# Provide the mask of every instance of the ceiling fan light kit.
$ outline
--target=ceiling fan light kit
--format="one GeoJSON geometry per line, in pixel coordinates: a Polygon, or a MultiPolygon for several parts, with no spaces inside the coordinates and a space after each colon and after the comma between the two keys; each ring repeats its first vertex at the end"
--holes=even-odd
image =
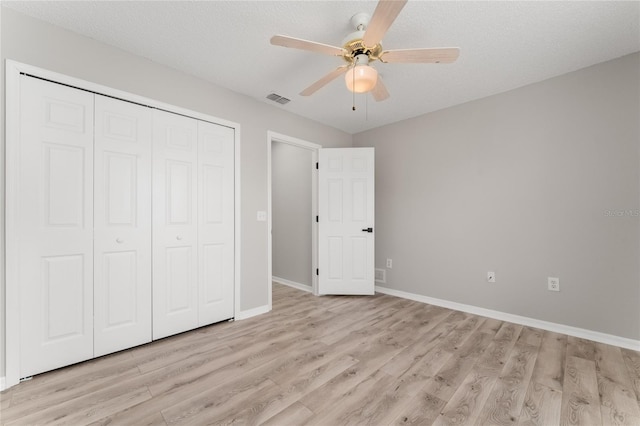
{"type": "Polygon", "coordinates": [[[362,12],[353,16],[350,21],[356,29],[343,40],[343,48],[281,35],[277,35],[271,38],[271,44],[332,55],[341,57],[346,61],[347,65],[339,67],[299,93],[303,96],[309,96],[339,76],[345,73],[345,81],[347,89],[355,93],[364,93],[371,92],[375,101],[381,101],[388,98],[389,94],[375,68],[369,65],[373,61],[379,60],[384,63],[450,63],[455,61],[459,54],[459,48],[443,48],[409,49],[384,51],[381,44],[381,40],[408,0],[380,0],[372,16],[362,12]]]}
{"type": "Polygon", "coordinates": [[[345,75],[345,82],[347,87],[351,92],[360,93],[365,93],[371,91],[376,85],[378,77],[377,70],[369,65],[368,64],[369,59],[366,55],[362,54],[356,58],[355,65],[350,67],[345,75]]]}

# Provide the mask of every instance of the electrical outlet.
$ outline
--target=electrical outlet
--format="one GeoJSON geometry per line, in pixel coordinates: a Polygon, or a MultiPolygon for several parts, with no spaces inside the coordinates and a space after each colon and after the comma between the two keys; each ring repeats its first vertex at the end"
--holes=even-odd
{"type": "Polygon", "coordinates": [[[386,259],[386,268],[388,269],[392,269],[392,259],[386,259]]]}
{"type": "Polygon", "coordinates": [[[554,291],[559,292],[560,290],[559,278],[555,277],[548,277],[548,290],[550,291],[554,291]]]}
{"type": "Polygon", "coordinates": [[[491,271],[487,272],[487,282],[494,283],[496,282],[496,276],[495,272],[491,271]]]}

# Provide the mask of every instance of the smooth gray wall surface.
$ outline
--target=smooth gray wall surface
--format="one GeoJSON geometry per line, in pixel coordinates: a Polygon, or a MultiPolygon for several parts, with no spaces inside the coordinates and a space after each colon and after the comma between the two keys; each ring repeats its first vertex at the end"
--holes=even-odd
{"type": "MultiPolygon", "coordinates": [[[[4,60],[11,59],[128,92],[239,123],[241,127],[241,287],[240,303],[241,310],[247,310],[268,304],[267,250],[267,222],[256,222],[256,211],[267,210],[267,130],[310,141],[326,147],[350,147],[352,142],[352,135],[291,113],[286,110],[295,111],[295,99],[283,109],[247,97],[170,68],[11,10],[3,7],[1,19],[1,43],[2,70],[0,76],[4,88],[4,60]]],[[[4,302],[2,305],[0,330],[0,356],[4,359],[4,302]]],[[[0,173],[0,186],[4,188],[4,161],[0,173]]],[[[0,376],[4,376],[4,360],[0,358],[0,376]]],[[[4,131],[2,133],[0,152],[4,152],[4,131]]],[[[0,289],[4,301],[4,281],[0,289]]],[[[1,101],[5,103],[4,90],[1,101]]],[[[233,66],[225,63],[220,66],[233,66]]]]}
{"type": "Polygon", "coordinates": [[[312,151],[280,142],[272,142],[272,258],[273,276],[291,281],[311,287],[312,283],[312,177],[312,151]]]}
{"type": "Polygon", "coordinates": [[[376,266],[384,268],[386,257],[394,260],[392,269],[387,271],[387,287],[408,292],[640,340],[640,162],[640,55],[636,53],[522,88],[354,135],[354,146],[374,146],[376,151],[376,266]],[[547,277],[560,277],[560,292],[547,291],[547,277]],[[486,283],[486,271],[496,271],[497,283],[486,283]]]}

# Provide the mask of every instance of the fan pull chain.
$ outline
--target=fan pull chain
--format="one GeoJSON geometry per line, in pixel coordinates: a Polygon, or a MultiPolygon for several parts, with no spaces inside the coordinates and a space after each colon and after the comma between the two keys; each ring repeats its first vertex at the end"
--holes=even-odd
{"type": "MultiPolygon", "coordinates": [[[[352,91],[352,111],[356,111],[355,102],[355,91],[356,90],[352,91]]],[[[353,81],[353,86],[351,87],[355,88],[355,68],[357,64],[358,60],[357,56],[356,59],[356,60],[353,67],[354,67],[354,72],[352,73],[353,81]]]]}
{"type": "MultiPolygon", "coordinates": [[[[356,56],[355,59],[353,66],[353,68],[354,72],[352,73],[353,81],[353,86],[352,86],[355,90],[355,69],[358,64],[359,58],[360,57],[356,56]]],[[[355,102],[355,91],[356,90],[352,91],[352,111],[356,111],[355,102]]]]}

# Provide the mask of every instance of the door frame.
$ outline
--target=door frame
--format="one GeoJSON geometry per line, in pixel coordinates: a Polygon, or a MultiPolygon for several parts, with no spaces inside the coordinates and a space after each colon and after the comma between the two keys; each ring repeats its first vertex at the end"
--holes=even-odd
{"type": "MultiPolygon", "coordinates": [[[[267,234],[268,294],[268,306],[270,311],[272,308],[272,263],[273,259],[272,246],[272,142],[278,142],[283,143],[307,150],[312,152],[312,165],[318,162],[318,150],[322,148],[321,145],[297,138],[285,135],[268,130],[267,133],[267,194],[268,200],[267,211],[268,219],[267,234]]],[[[312,293],[318,296],[318,279],[317,275],[313,273],[318,267],[317,247],[318,241],[318,223],[312,219],[312,293]]],[[[311,168],[312,180],[311,187],[312,217],[318,215],[318,177],[315,169],[311,168]]]]}
{"type": "Polygon", "coordinates": [[[241,277],[241,199],[240,124],[198,112],[102,85],[15,61],[7,59],[5,69],[6,108],[5,147],[6,157],[3,165],[5,180],[5,243],[0,261],[4,258],[5,264],[4,278],[5,292],[5,338],[4,353],[0,347],[0,365],[5,364],[5,378],[4,387],[0,382],[0,391],[20,382],[20,343],[19,332],[20,326],[19,317],[20,295],[17,286],[8,284],[18,282],[19,275],[17,266],[18,256],[16,250],[9,251],[6,247],[14,247],[18,239],[16,234],[17,214],[15,208],[18,195],[18,183],[16,177],[16,169],[20,152],[16,147],[20,137],[20,75],[24,74],[115,98],[213,123],[234,129],[234,282],[234,317],[240,313],[241,277]]]}

